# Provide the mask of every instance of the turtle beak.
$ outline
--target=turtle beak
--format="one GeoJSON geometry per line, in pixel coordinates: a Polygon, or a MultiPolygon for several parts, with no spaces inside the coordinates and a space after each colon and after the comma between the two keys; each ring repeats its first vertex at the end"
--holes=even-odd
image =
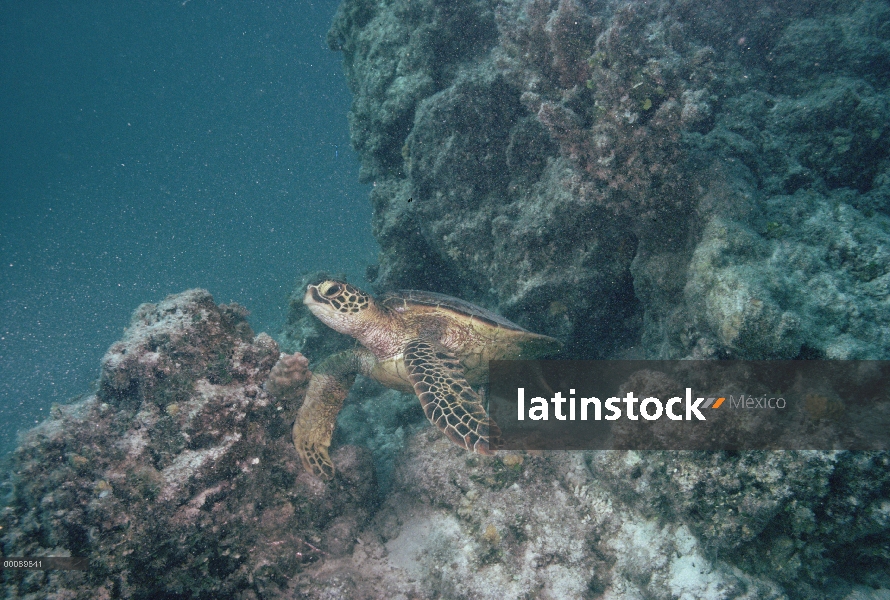
{"type": "Polygon", "coordinates": [[[313,285],[309,285],[303,300],[304,304],[314,316],[324,321],[325,309],[330,308],[330,303],[325,301],[318,290],[317,286],[313,285]]]}
{"type": "Polygon", "coordinates": [[[310,307],[313,305],[317,305],[323,303],[323,300],[320,294],[316,285],[309,285],[303,300],[304,304],[310,307]]]}

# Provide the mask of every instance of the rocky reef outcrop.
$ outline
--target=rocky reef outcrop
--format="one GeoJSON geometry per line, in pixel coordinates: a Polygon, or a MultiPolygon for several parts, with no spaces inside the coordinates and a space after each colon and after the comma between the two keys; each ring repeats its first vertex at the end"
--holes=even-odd
{"type": "Polygon", "coordinates": [[[362,158],[361,178],[373,184],[374,232],[384,252],[370,273],[379,289],[418,288],[451,293],[496,309],[523,325],[565,339],[569,356],[592,358],[631,354],[655,358],[886,358],[890,352],[890,159],[890,39],[887,3],[871,0],[843,3],[753,1],[740,4],[683,1],[485,0],[457,3],[434,0],[344,0],[331,29],[328,43],[341,53],[354,100],[350,117],[353,144],[362,158]]]}
{"type": "Polygon", "coordinates": [[[470,456],[452,447],[432,430],[414,435],[396,469],[394,489],[363,533],[352,555],[328,562],[322,571],[331,574],[315,581],[309,597],[376,598],[562,598],[616,599],[731,598],[738,599],[823,598],[881,598],[890,592],[885,550],[888,539],[887,455],[871,453],[766,452],[737,454],[676,452],[555,452],[544,454],[501,453],[495,458],[470,456]]]}
{"type": "Polygon", "coordinates": [[[417,399],[360,381],[341,415],[332,453],[338,475],[325,484],[304,473],[290,439],[290,426],[305,392],[309,361],[300,354],[281,354],[271,337],[253,334],[239,305],[216,305],[206,291],[193,290],[138,308],[123,338],[106,353],[97,392],[55,409],[50,419],[25,434],[3,478],[4,506],[0,521],[3,556],[83,556],[89,561],[86,571],[4,571],[6,598],[234,598],[241,599],[574,598],[879,599],[890,595],[890,458],[886,452],[504,452],[485,457],[461,450],[424,421],[417,399]]]}
{"type": "Polygon", "coordinates": [[[276,342],[263,333],[255,336],[245,320],[246,310],[236,305],[217,305],[205,290],[191,290],[139,308],[122,338],[104,356],[98,390],[75,403],[55,408],[51,419],[27,433],[11,458],[10,472],[4,477],[4,506],[0,542],[4,556],[84,556],[90,561],[87,571],[4,571],[6,598],[283,598],[305,568],[323,557],[350,551],[357,526],[365,521],[376,500],[376,485],[369,451],[345,446],[332,455],[342,478],[329,487],[303,473],[290,440],[290,425],[303,394],[299,384],[309,376],[305,361],[290,356],[278,378],[268,378],[280,355],[276,342]],[[284,403],[264,388],[269,388],[294,403],[284,403]]]}

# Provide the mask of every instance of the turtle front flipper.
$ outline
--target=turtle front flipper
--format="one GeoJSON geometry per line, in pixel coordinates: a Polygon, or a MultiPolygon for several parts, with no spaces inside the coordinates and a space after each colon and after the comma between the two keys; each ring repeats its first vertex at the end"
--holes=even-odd
{"type": "Polygon", "coordinates": [[[305,468],[322,479],[331,479],[334,474],[334,467],[329,455],[328,450],[338,414],[357,374],[369,372],[376,360],[370,352],[364,349],[354,349],[337,353],[324,360],[313,372],[305,396],[304,402],[299,411],[293,427],[293,442],[305,468]]]}
{"type": "Polygon", "coordinates": [[[443,347],[423,338],[408,341],[404,353],[404,361],[409,379],[428,419],[452,440],[457,445],[480,454],[493,454],[500,442],[500,429],[489,417],[483,405],[481,396],[473,390],[465,378],[463,368],[455,356],[443,347]]]}

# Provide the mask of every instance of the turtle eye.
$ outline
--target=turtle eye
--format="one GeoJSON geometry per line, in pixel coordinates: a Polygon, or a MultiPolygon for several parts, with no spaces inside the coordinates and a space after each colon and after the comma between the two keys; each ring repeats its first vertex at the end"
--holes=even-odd
{"type": "Polygon", "coordinates": [[[338,283],[331,283],[319,291],[326,297],[333,298],[340,294],[343,290],[343,286],[338,283]]]}

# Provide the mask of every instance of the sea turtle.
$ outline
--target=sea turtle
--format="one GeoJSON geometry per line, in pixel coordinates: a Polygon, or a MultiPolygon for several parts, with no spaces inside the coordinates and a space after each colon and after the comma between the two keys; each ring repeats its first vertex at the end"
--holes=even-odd
{"type": "Polygon", "coordinates": [[[328,451],[337,416],[357,374],[363,374],[390,388],[416,394],[428,419],[460,447],[482,454],[493,454],[501,431],[488,417],[480,395],[472,388],[487,381],[488,361],[499,359],[531,359],[554,353],[562,346],[557,339],[530,332],[494,313],[459,299],[436,293],[410,290],[386,294],[377,300],[344,281],[327,280],[307,287],[304,302],[312,313],[332,329],[354,337],[362,346],[334,354],[321,362],[313,372],[304,401],[293,427],[293,441],[305,467],[317,476],[328,479],[335,473],[328,451]]]}

